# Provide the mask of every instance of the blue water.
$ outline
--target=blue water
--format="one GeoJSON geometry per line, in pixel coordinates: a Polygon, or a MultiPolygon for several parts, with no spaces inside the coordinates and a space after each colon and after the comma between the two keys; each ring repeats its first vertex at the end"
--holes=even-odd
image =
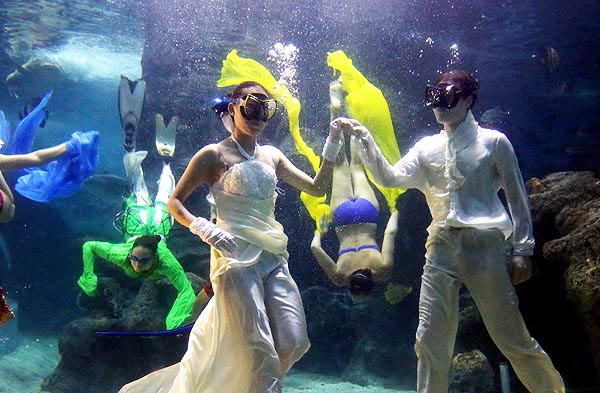
{"type": "MultiPolygon", "coordinates": [[[[162,5],[159,1],[108,0],[104,1],[0,1],[0,80],[34,57],[59,65],[65,73],[48,106],[50,114],[46,127],[38,131],[33,147],[40,148],[62,142],[75,130],[99,130],[102,139],[98,173],[122,176],[122,135],[117,109],[117,90],[120,74],[135,80],[147,74],[141,65],[148,32],[163,27],[188,62],[207,82],[195,97],[201,111],[208,111],[207,102],[220,91],[214,85],[219,76],[204,68],[221,62],[228,51],[237,48],[242,56],[256,58],[275,72],[281,71],[268,55],[277,43],[297,47],[295,90],[303,105],[301,126],[323,137],[328,120],[328,85],[333,76],[325,61],[327,52],[343,49],[372,84],[380,88],[388,101],[401,151],[405,153],[418,139],[439,129],[430,110],[423,107],[423,89],[440,72],[457,68],[473,72],[481,82],[481,93],[473,112],[478,119],[488,109],[498,108],[501,115],[496,125],[509,135],[517,152],[525,180],[564,170],[599,170],[600,48],[600,4],[596,1],[509,1],[474,0],[467,2],[434,0],[310,1],[208,1],[174,0],[162,5]],[[543,47],[553,47],[560,55],[559,67],[551,73],[542,66],[543,47]],[[584,127],[597,137],[585,140],[576,132],[584,127]],[[170,19],[160,19],[161,7],[169,7],[170,19]],[[190,40],[202,51],[184,52],[190,40]]],[[[68,322],[85,315],[76,305],[76,280],[81,270],[80,243],[89,238],[117,241],[119,237],[111,222],[119,207],[113,200],[97,200],[84,190],[72,198],[39,205],[17,195],[17,219],[0,227],[0,280],[12,302],[20,305],[18,321],[0,329],[0,336],[22,334],[58,337],[68,322]]],[[[373,317],[373,324],[383,320],[393,332],[387,356],[397,350],[406,354],[397,375],[391,370],[381,374],[398,388],[410,388],[415,379],[411,340],[416,326],[416,299],[413,295],[402,307],[384,309],[385,318],[373,317]]],[[[279,218],[293,223],[290,252],[303,262],[290,267],[302,290],[318,284],[336,293],[311,258],[308,246],[312,229],[303,212],[278,208],[279,218]]],[[[430,219],[417,201],[416,215],[405,220],[412,230],[400,236],[411,260],[403,259],[397,275],[410,277],[406,284],[416,285],[422,259],[423,229],[430,219]]],[[[29,98],[42,95],[33,77],[18,93],[0,83],[0,106],[14,130],[20,109],[29,98]]],[[[298,206],[285,196],[279,200],[283,206],[298,206]]],[[[329,373],[344,375],[334,365],[329,373]]],[[[207,130],[197,130],[198,138],[204,138],[207,130]]],[[[365,374],[379,374],[365,365],[365,374]]],[[[185,163],[191,153],[177,158],[185,163]]],[[[174,61],[165,53],[164,62],[174,61]]]]}

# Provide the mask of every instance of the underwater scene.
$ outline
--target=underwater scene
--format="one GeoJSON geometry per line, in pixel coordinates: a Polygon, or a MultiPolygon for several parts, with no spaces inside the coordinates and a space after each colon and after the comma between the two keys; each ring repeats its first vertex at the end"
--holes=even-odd
{"type": "Polygon", "coordinates": [[[600,3],[596,1],[308,0],[203,1],[197,0],[0,0],[0,393],[200,392],[204,393],[565,392],[600,392],[600,3]]]}

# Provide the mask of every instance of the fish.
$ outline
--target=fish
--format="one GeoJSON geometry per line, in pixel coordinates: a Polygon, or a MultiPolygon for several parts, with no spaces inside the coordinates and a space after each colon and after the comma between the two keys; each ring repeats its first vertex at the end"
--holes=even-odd
{"type": "MultiPolygon", "coordinates": [[[[41,103],[42,97],[35,97],[28,100],[23,107],[19,112],[19,119],[22,120],[30,113],[41,103]]],[[[43,110],[44,112],[44,119],[40,122],[39,127],[44,128],[49,117],[49,112],[45,106],[43,110]]]]}
{"type": "Polygon", "coordinates": [[[479,122],[485,127],[495,127],[505,125],[509,123],[509,118],[510,112],[509,110],[505,111],[500,108],[500,105],[490,109],[485,110],[481,116],[480,115],[479,122]]]}
{"type": "Polygon", "coordinates": [[[542,54],[541,59],[541,63],[547,75],[556,72],[560,65],[560,57],[556,49],[550,46],[546,46],[541,48],[542,54]]]}
{"type": "Polygon", "coordinates": [[[15,64],[15,71],[7,76],[5,82],[12,95],[18,98],[21,96],[36,96],[44,93],[47,91],[56,89],[65,79],[65,74],[62,68],[57,64],[51,61],[38,58],[32,58],[22,65],[15,64]]]}

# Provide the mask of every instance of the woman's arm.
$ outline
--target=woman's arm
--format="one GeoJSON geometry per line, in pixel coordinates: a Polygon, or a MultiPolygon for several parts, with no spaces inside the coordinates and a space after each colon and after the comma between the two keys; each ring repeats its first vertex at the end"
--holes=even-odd
{"type": "Polygon", "coordinates": [[[280,151],[277,148],[270,146],[273,152],[274,159],[276,163],[277,177],[299,190],[307,193],[311,195],[320,197],[324,195],[331,181],[333,173],[334,161],[322,160],[322,164],[314,178],[311,177],[299,169],[280,151]]]}
{"type": "Polygon", "coordinates": [[[337,272],[337,268],[336,264],[322,248],[321,245],[321,236],[319,231],[315,231],[313,239],[311,243],[311,250],[317,261],[326,274],[333,283],[338,286],[342,286],[345,284],[343,280],[337,272]]]}
{"type": "Polygon", "coordinates": [[[41,165],[56,159],[61,156],[67,153],[67,148],[66,143],[64,143],[53,147],[42,149],[25,154],[7,155],[0,155],[0,170],[12,170],[41,165]]]}
{"type": "Polygon", "coordinates": [[[389,218],[384,234],[381,252],[383,261],[383,265],[381,270],[379,273],[379,277],[382,281],[386,281],[390,279],[393,272],[394,257],[395,239],[398,227],[398,218],[399,214],[397,210],[392,212],[389,218]]]}
{"type": "Polygon", "coordinates": [[[214,173],[218,163],[219,157],[216,145],[208,145],[199,151],[190,161],[183,175],[177,184],[167,204],[168,212],[181,224],[189,228],[190,223],[196,218],[183,204],[194,191],[204,183],[208,182],[210,176],[214,173]]]}

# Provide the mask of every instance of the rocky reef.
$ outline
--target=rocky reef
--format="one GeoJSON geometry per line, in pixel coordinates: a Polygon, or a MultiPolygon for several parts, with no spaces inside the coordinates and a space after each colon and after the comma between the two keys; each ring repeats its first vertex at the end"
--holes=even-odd
{"type": "Polygon", "coordinates": [[[527,182],[533,219],[538,232],[536,238],[542,249],[544,260],[558,269],[562,274],[565,293],[568,300],[575,309],[578,320],[572,323],[580,323],[588,339],[597,377],[600,376],[600,180],[591,172],[562,172],[552,174],[542,179],[532,179],[527,182]]]}

